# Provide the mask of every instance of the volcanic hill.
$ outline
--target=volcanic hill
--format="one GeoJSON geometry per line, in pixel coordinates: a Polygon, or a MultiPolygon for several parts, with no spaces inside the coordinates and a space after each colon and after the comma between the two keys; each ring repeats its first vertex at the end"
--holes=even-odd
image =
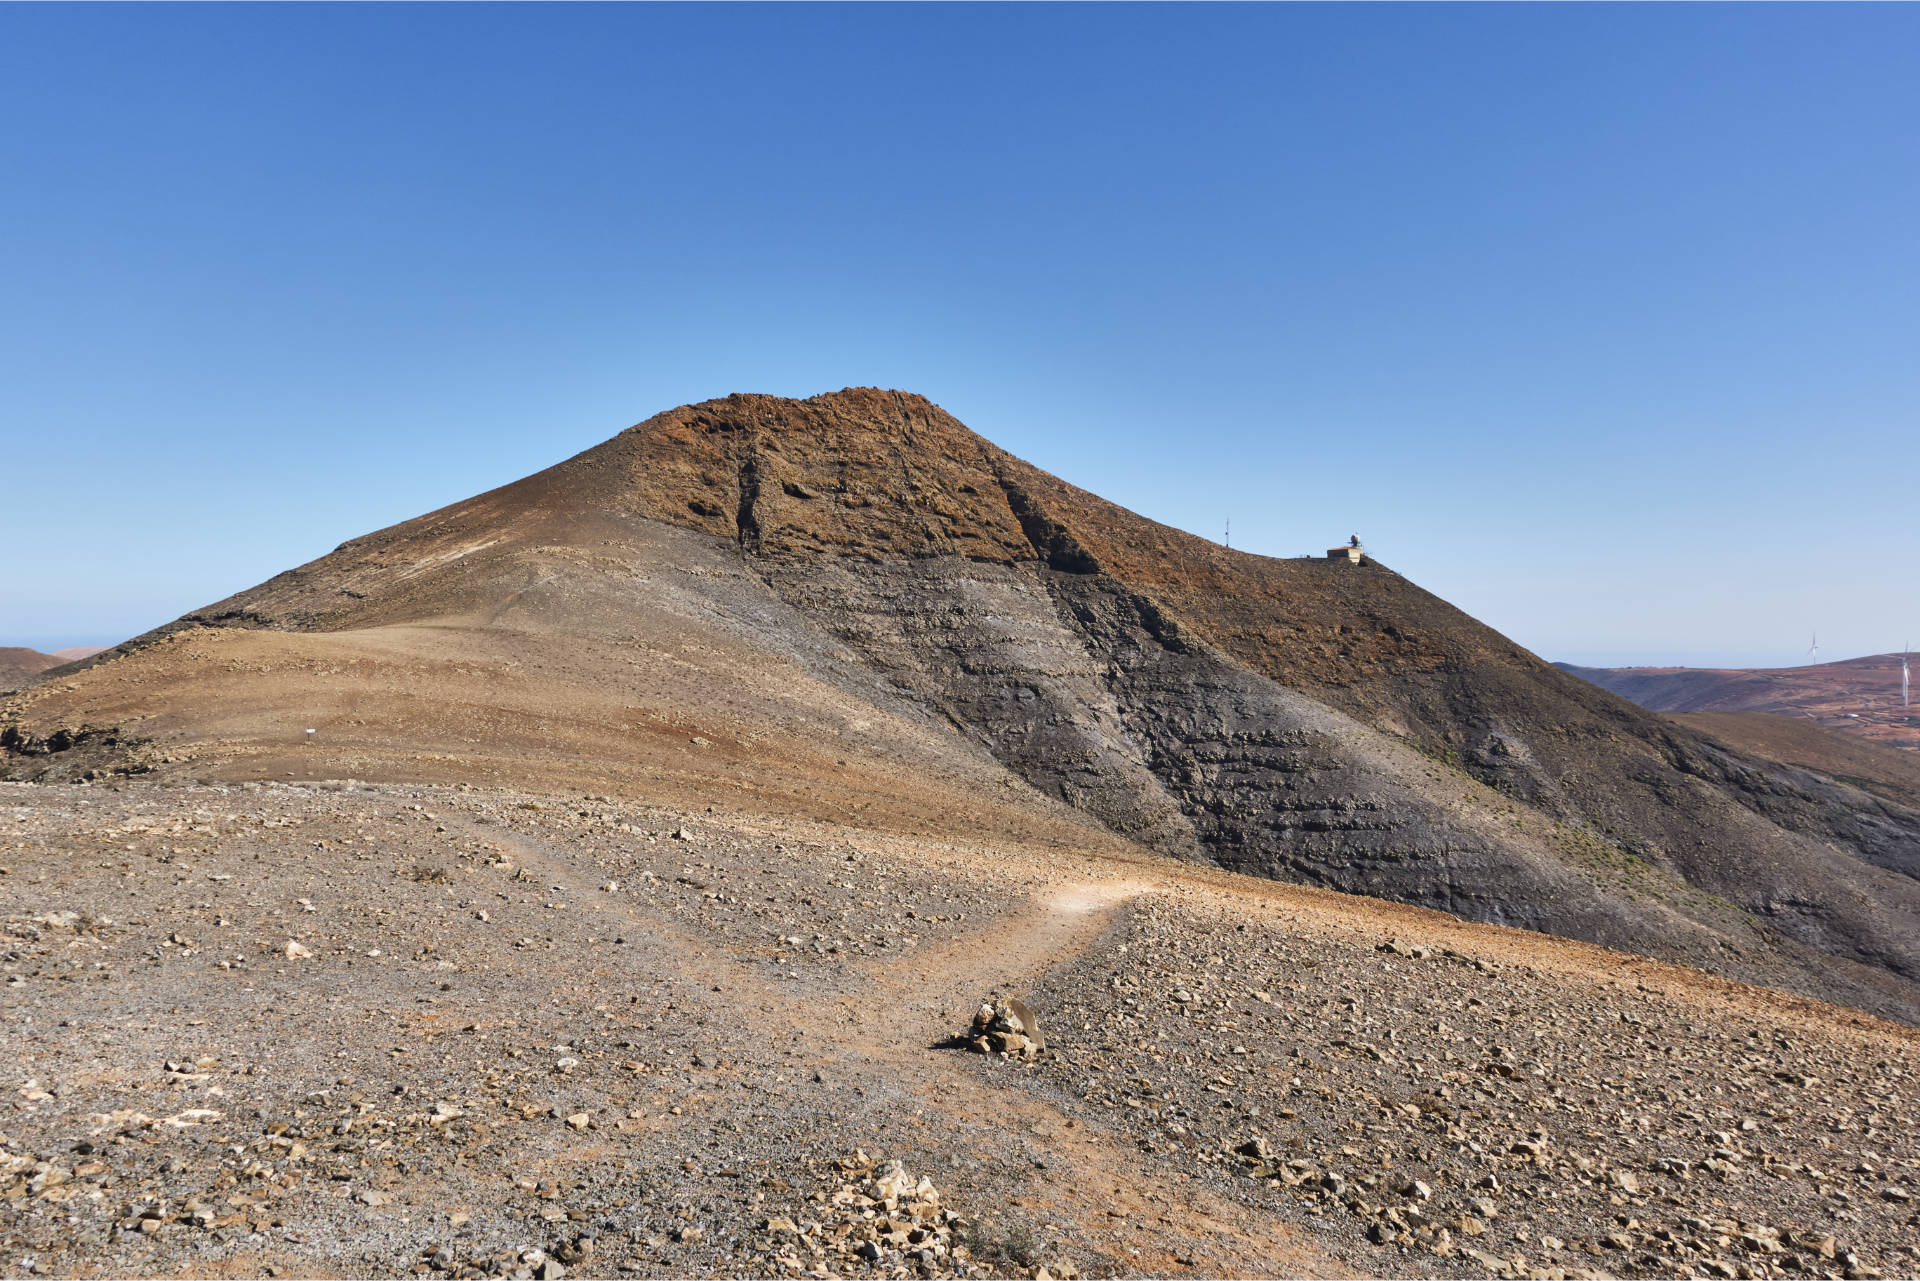
{"type": "Polygon", "coordinates": [[[511,786],[807,817],[883,832],[1128,850],[1438,909],[1460,917],[1569,936],[1920,1022],[1920,813],[1843,781],[1740,752],[1560,671],[1378,563],[1271,559],[1223,548],[1119,508],[998,450],[924,398],[871,388],[796,400],[742,394],[668,411],[538,475],[373,534],[34,685],[0,705],[0,764],[20,780],[143,773],[162,780],[328,779],[511,786]]]}
{"type": "Polygon", "coordinates": [[[1920,1030],[1782,988],[1915,1020],[1913,814],[1899,772],[1806,767],[1801,739],[1773,759],[1652,715],[1546,665],[1381,566],[1236,554],[1124,512],[1000,452],[921,398],[859,389],[802,401],[740,396],[670,411],[544,473],[369,537],[0,700],[0,1060],[10,1071],[0,1154],[0,1275],[167,1276],[958,1278],[1283,1276],[1881,1278],[1920,1267],[1920,1030]]]}

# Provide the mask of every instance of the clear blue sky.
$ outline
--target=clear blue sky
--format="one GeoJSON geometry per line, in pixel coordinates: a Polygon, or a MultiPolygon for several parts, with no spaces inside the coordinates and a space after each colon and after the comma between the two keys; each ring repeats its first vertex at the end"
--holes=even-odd
{"type": "Polygon", "coordinates": [[[117,641],[385,525],[543,467],[665,407],[740,390],[805,395],[859,383],[920,390],[1014,453],[1145,514],[1255,551],[1298,555],[1359,531],[1385,561],[1547,656],[1586,662],[1797,663],[1817,625],[1824,658],[1887,650],[1920,630],[1920,9],[1913,6],[1070,7],[11,6],[0,16],[0,645],[117,641]]]}

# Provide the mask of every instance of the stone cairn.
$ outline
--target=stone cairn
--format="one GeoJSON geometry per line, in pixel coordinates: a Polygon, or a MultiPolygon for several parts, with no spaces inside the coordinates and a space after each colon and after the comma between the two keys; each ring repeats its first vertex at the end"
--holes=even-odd
{"type": "Polygon", "coordinates": [[[1045,1037],[1033,1012],[1020,999],[1008,997],[984,1002],[974,1016],[966,1039],[969,1048],[981,1053],[995,1053],[1030,1061],[1045,1049],[1045,1037]]]}

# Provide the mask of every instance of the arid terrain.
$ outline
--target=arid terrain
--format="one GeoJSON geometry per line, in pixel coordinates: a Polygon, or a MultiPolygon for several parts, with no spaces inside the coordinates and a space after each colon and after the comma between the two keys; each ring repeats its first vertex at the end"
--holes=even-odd
{"type": "Polygon", "coordinates": [[[1564,670],[1653,711],[1681,713],[1759,713],[1800,718],[1887,746],[1911,750],[1920,749],[1920,704],[1904,705],[1901,696],[1901,654],[1891,653],[1783,669],[1590,668],[1558,664],[1564,670]]]}
{"type": "Polygon", "coordinates": [[[1898,749],[1854,733],[1825,727],[1809,719],[1756,712],[1669,713],[1672,720],[1722,741],[1741,752],[1839,780],[1910,809],[1920,809],[1920,752],[1898,749]]]}
{"type": "Polygon", "coordinates": [[[64,649],[46,653],[23,647],[0,647],[0,688],[6,688],[25,681],[55,667],[100,653],[105,647],[88,646],[64,649]]]}
{"type": "Polygon", "coordinates": [[[9,685],[21,683],[45,670],[60,665],[62,660],[33,649],[21,647],[0,647],[0,685],[9,685]]]}
{"type": "Polygon", "coordinates": [[[12,1108],[5,1124],[5,1269],[49,1275],[625,1275],[982,1275],[1897,1276],[1920,1268],[1914,1081],[1920,1038],[1910,1029],[1651,961],[1416,909],[1184,866],[1106,845],[887,836],[827,821],[636,806],[593,796],[351,783],[155,786],[1,787],[12,1108]],[[1047,1049],[1032,1062],[957,1048],[973,1009],[992,993],[1021,993],[1039,1015],[1047,1049]],[[888,1207],[871,1180],[899,1161],[916,1191],[888,1207]]]}
{"type": "Polygon", "coordinates": [[[746,395],[670,411],[540,475],[371,536],[0,699],[0,883],[13,1072],[0,1266],[44,1275],[983,1275],[1898,1276],[1920,1271],[1920,1148],[1913,1131],[1920,992],[1920,815],[1896,770],[1849,768],[1654,715],[1557,670],[1380,565],[1250,557],[1146,521],[1011,458],[917,396],[859,388],[801,402],[746,395]],[[1042,1034],[968,1048],[982,1000],[1027,1003],[1042,1034]]]}

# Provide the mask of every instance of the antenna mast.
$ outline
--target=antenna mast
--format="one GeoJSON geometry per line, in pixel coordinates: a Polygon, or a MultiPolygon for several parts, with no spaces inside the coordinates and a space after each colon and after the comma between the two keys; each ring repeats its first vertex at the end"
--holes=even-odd
{"type": "Polygon", "coordinates": [[[1225,547],[1231,549],[1231,523],[1229,518],[1225,525],[1225,530],[1223,542],[1225,547]]]}

